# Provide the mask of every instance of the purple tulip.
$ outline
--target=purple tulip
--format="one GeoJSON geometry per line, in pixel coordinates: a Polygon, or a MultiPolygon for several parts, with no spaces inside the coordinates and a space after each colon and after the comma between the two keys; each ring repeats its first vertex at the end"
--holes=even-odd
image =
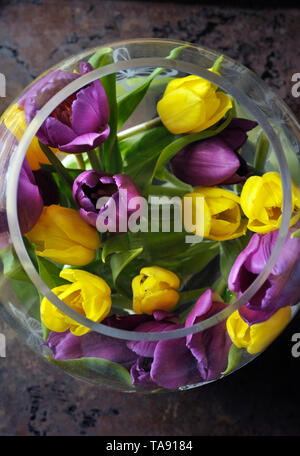
{"type": "MultiPolygon", "coordinates": [[[[227,367],[228,355],[229,350],[232,343],[226,329],[226,320],[221,322],[204,331],[187,336],[187,346],[197,361],[199,371],[203,381],[209,381],[217,378],[227,367]]],[[[226,304],[215,299],[213,291],[209,289],[201,295],[193,309],[188,316],[186,320],[186,326],[192,326],[216,314],[225,308],[226,304]]]]}
{"type": "MultiPolygon", "coordinates": [[[[300,300],[300,289],[299,285],[300,275],[300,238],[291,239],[290,235],[295,229],[291,229],[283,247],[279,257],[267,280],[249,301],[239,310],[242,317],[248,324],[258,323],[266,320],[280,308],[288,305],[293,306],[300,300]]],[[[272,231],[267,234],[261,234],[255,233],[252,237],[247,247],[240,253],[235,262],[229,275],[228,284],[230,290],[238,293],[238,297],[247,289],[260,273],[263,269],[268,261],[274,247],[278,234],[278,230],[272,231]]]]}
{"type": "Polygon", "coordinates": [[[33,174],[28,163],[27,159],[25,157],[23,164],[20,175],[18,186],[18,214],[21,232],[24,234],[30,231],[34,226],[38,220],[42,212],[44,204],[38,187],[33,174]]]}
{"type": "MultiPolygon", "coordinates": [[[[178,338],[174,339],[157,341],[131,341],[127,343],[127,346],[138,355],[138,359],[131,369],[132,382],[136,386],[144,388],[152,384],[168,389],[175,389],[185,384],[189,383],[200,382],[201,378],[197,370],[197,363],[187,347],[185,338],[178,338]],[[142,363],[142,359],[147,361],[142,363]]],[[[140,332],[158,332],[178,329],[184,326],[179,324],[176,315],[163,311],[155,311],[153,314],[153,319],[136,327],[135,331],[140,332]]]]}
{"type": "Polygon", "coordinates": [[[74,336],[69,330],[63,333],[50,332],[50,334],[47,340],[47,345],[52,351],[54,358],[59,360],[74,359],[86,357],[93,357],[106,359],[113,362],[119,363],[126,367],[130,368],[137,358],[137,357],[132,351],[128,349],[124,341],[112,337],[108,337],[95,332],[89,332],[82,336],[74,336]]]}
{"type": "Polygon", "coordinates": [[[123,232],[128,230],[128,218],[135,212],[137,208],[130,205],[132,198],[140,197],[141,195],[131,178],[126,175],[122,174],[111,175],[101,171],[89,170],[82,173],[75,179],[73,186],[73,197],[79,208],[79,212],[82,218],[93,226],[96,226],[99,215],[105,217],[105,214],[111,209],[113,214],[116,213],[116,220],[109,219],[107,223],[108,231],[115,232],[123,232]],[[99,197],[108,197],[107,202],[99,209],[96,208],[99,197]],[[115,206],[115,212],[113,209],[115,206]]]}
{"type": "MultiPolygon", "coordinates": [[[[42,212],[44,204],[38,187],[33,174],[29,166],[27,159],[25,157],[19,179],[17,200],[18,212],[18,216],[21,233],[25,234],[31,230],[38,220],[42,212]]],[[[6,210],[0,210],[0,247],[5,247],[10,243],[9,232],[6,210]]]]}
{"type": "MultiPolygon", "coordinates": [[[[140,357],[154,359],[148,367],[148,373],[143,369],[139,358],[131,370],[133,384],[144,387],[144,382],[149,383],[150,379],[158,385],[167,389],[175,389],[186,384],[210,381],[216,378],[226,369],[231,342],[227,332],[225,322],[221,322],[211,328],[183,338],[150,342],[142,341],[132,341],[127,343],[128,347],[140,357]]],[[[212,290],[207,290],[198,300],[186,320],[185,326],[191,326],[210,317],[223,309],[227,305],[222,302],[214,301],[214,296],[212,290]]],[[[154,320],[143,323],[136,327],[135,331],[150,332],[155,332],[172,330],[184,327],[178,323],[175,315],[162,311],[157,311],[153,313],[154,320]]]]}
{"type": "Polygon", "coordinates": [[[249,174],[249,170],[245,161],[237,151],[246,142],[247,138],[246,132],[257,126],[256,122],[246,119],[241,119],[237,118],[232,120],[228,126],[220,133],[212,138],[192,143],[184,148],[172,159],[171,164],[174,175],[183,181],[193,186],[211,186],[221,184],[232,184],[245,180],[249,174]]]}
{"type": "MultiPolygon", "coordinates": [[[[225,322],[221,322],[203,332],[184,337],[167,340],[151,341],[127,341],[116,339],[91,332],[81,336],[74,336],[68,331],[64,333],[57,333],[51,332],[46,343],[51,350],[55,359],[71,359],[85,357],[97,357],[120,363],[130,371],[133,385],[142,389],[152,389],[160,387],[168,389],[175,389],[184,385],[209,381],[218,377],[227,365],[228,353],[231,342],[227,333],[225,322]]],[[[104,319],[103,324],[116,328],[139,332],[158,332],[178,329],[183,327],[176,315],[165,311],[154,311],[152,315],[142,315],[114,316],[104,319]]],[[[187,318],[185,326],[191,326],[213,315],[223,309],[226,304],[215,300],[212,290],[207,290],[199,299],[187,318]]]]}
{"type": "MultiPolygon", "coordinates": [[[[48,146],[56,148],[67,153],[82,153],[93,149],[103,143],[108,137],[110,130],[108,124],[110,113],[109,105],[105,91],[100,80],[96,80],[70,96],[59,105],[44,122],[36,135],[41,142],[48,146]]],[[[88,63],[82,62],[80,65],[80,74],[59,70],[55,70],[50,72],[33,84],[23,95],[19,101],[19,108],[25,111],[26,124],[29,124],[38,112],[54,95],[71,82],[93,69],[88,63]]]]}
{"type": "MultiPolygon", "coordinates": [[[[138,358],[127,346],[126,341],[119,339],[107,336],[94,332],[89,332],[82,336],[74,336],[69,330],[61,333],[51,331],[45,344],[51,349],[54,358],[59,360],[74,359],[85,357],[94,357],[103,358],[121,364],[129,369],[138,358]]],[[[151,317],[144,315],[131,315],[129,316],[120,317],[114,316],[108,317],[101,323],[115,328],[129,330],[134,330],[136,326],[151,317]]]]}
{"type": "Polygon", "coordinates": [[[136,361],[132,366],[130,370],[131,377],[133,385],[142,389],[154,389],[159,387],[152,379],[150,373],[151,366],[152,360],[151,358],[137,357],[136,361]]]}

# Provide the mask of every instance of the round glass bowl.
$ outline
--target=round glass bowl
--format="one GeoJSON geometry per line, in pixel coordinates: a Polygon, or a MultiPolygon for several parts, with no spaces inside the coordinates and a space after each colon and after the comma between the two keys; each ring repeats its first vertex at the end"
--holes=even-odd
{"type": "MultiPolygon", "coordinates": [[[[0,133],[1,192],[0,197],[1,314],[29,346],[47,360],[66,372],[94,384],[129,392],[146,392],[189,389],[228,375],[252,360],[279,334],[298,309],[296,290],[284,310],[280,307],[248,325],[236,311],[254,302],[259,306],[273,279],[274,270],[285,250],[292,212],[295,208],[298,172],[299,126],[287,106],[247,68],[226,57],[218,61],[219,53],[187,43],[168,40],[141,39],[109,44],[69,58],[44,73],[13,102],[1,118],[0,133]],[[247,177],[272,172],[281,178],[282,189],[279,206],[272,216],[279,220],[269,253],[256,272],[250,274],[239,293],[228,287],[228,276],[238,255],[247,248],[251,237],[272,236],[244,230],[243,235],[226,239],[206,237],[200,242],[186,241],[193,233],[163,232],[98,233],[79,213],[67,180],[74,180],[85,171],[107,172],[109,176],[128,175],[142,196],[176,196],[180,199],[196,188],[174,176],[170,160],[183,146],[213,137],[231,124],[233,117],[258,122],[248,132],[240,152],[249,166],[247,177]],[[212,124],[194,133],[193,140],[185,141],[190,132],[169,132],[157,115],[157,104],[162,98],[169,82],[188,77],[191,84],[200,77],[204,85],[188,89],[205,104],[205,97],[228,94],[234,105],[212,124]],[[45,144],[53,135],[44,122],[50,117],[74,130],[69,139],[74,136],[75,108],[73,102],[82,99],[81,116],[76,127],[77,136],[84,134],[87,120],[97,123],[108,115],[103,106],[103,94],[97,85],[99,78],[105,90],[110,112],[110,134],[103,143],[96,141],[88,154],[83,145],[73,153],[51,143],[44,150],[36,136],[45,144]],[[46,239],[50,250],[72,251],[72,260],[58,261],[57,256],[36,256],[36,251],[45,250],[46,239]],[[156,304],[146,307],[144,298],[149,290],[156,304]],[[268,321],[276,315],[276,330],[269,330],[268,321]],[[87,250],[94,250],[92,258],[81,264],[87,250]],[[31,170],[23,167],[25,154],[31,170]],[[68,209],[61,214],[57,207],[68,209]],[[290,171],[294,181],[292,189],[290,171]],[[208,71],[215,65],[216,71],[208,71]]],[[[219,183],[214,186],[235,195],[240,195],[246,177],[239,182],[219,183]]],[[[79,189],[95,204],[85,180],[79,189]]],[[[118,190],[117,181],[112,177],[109,193],[109,198],[118,190]]],[[[180,113],[182,100],[176,106],[176,95],[172,102],[172,113],[180,113]]],[[[286,283],[292,276],[297,259],[286,275],[286,283]]],[[[192,104],[181,116],[190,119],[192,104]]],[[[98,183],[93,189],[100,196],[103,185],[98,183]]],[[[100,136],[98,126],[93,138],[100,136]]],[[[85,145],[94,141],[89,137],[85,145]]],[[[100,133],[106,130],[101,124],[100,133]]]]}

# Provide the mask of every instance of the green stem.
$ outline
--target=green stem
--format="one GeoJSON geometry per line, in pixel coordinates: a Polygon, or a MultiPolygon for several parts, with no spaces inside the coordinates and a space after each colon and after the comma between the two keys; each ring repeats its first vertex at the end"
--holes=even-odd
{"type": "Polygon", "coordinates": [[[125,139],[138,133],[140,133],[150,129],[156,126],[161,125],[161,121],[160,117],[156,117],[156,118],[146,122],[142,123],[118,133],[117,137],[119,141],[125,139]]]}
{"type": "Polygon", "coordinates": [[[262,131],[258,137],[256,149],[254,161],[254,167],[256,171],[258,174],[262,174],[264,171],[266,161],[268,154],[269,146],[269,142],[263,131],[262,131]]]}
{"type": "Polygon", "coordinates": [[[86,169],[85,164],[83,158],[81,154],[76,154],[75,156],[79,169],[85,170],[86,169]]]}
{"type": "Polygon", "coordinates": [[[92,150],[87,152],[88,156],[91,166],[94,170],[102,170],[101,165],[99,161],[98,155],[97,155],[96,151],[92,150]]]}
{"type": "Polygon", "coordinates": [[[222,296],[226,288],[227,284],[222,276],[218,278],[212,286],[212,289],[216,291],[220,296],[222,296]]]}
{"type": "Polygon", "coordinates": [[[166,181],[170,182],[172,185],[179,189],[188,193],[192,192],[192,186],[185,183],[178,179],[175,175],[171,173],[166,169],[164,169],[165,177],[166,181]]]}
{"type": "Polygon", "coordinates": [[[62,163],[51,150],[50,148],[39,141],[39,144],[44,153],[50,162],[56,170],[58,174],[66,184],[68,187],[72,189],[73,185],[73,179],[67,170],[62,163]]]}
{"type": "Polygon", "coordinates": [[[103,168],[103,171],[105,167],[104,162],[104,144],[101,144],[100,146],[96,148],[96,149],[98,156],[99,162],[102,170],[103,168]]]}

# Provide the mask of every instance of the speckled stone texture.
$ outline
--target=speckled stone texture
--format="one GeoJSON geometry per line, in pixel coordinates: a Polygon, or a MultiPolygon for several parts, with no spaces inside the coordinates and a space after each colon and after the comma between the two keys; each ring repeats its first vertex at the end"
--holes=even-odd
{"type": "MultiPolygon", "coordinates": [[[[7,336],[7,358],[0,358],[0,435],[146,435],[150,436],[219,435],[300,435],[299,409],[300,359],[291,357],[292,335],[300,330],[299,315],[275,343],[257,359],[233,375],[223,380],[192,391],[159,395],[139,396],[104,391],[71,378],[39,359],[15,334],[4,322],[0,322],[0,331],[7,336]]],[[[5,74],[7,79],[7,98],[0,98],[0,114],[24,86],[50,66],[71,55],[84,49],[108,42],[135,37],[156,37],[186,40],[216,49],[241,62],[253,70],[288,103],[296,115],[300,116],[300,100],[291,96],[291,75],[300,71],[300,9],[245,9],[208,6],[200,2],[189,3],[181,2],[64,0],[0,1],[0,72],[5,74]]]]}

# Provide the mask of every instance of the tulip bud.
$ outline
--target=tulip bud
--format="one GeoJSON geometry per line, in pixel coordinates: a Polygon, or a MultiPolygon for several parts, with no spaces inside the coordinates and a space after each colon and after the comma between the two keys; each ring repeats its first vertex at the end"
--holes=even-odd
{"type": "Polygon", "coordinates": [[[44,208],[43,213],[34,227],[26,236],[29,241],[37,245],[36,254],[39,256],[48,258],[61,264],[66,264],[74,266],[82,266],[91,262],[94,258],[95,252],[100,246],[99,234],[96,229],[87,224],[74,209],[62,207],[57,205],[52,205],[44,208]]]}
{"type": "Polygon", "coordinates": [[[217,87],[210,82],[198,76],[191,75],[186,77],[172,80],[168,85],[162,98],[157,105],[157,110],[162,122],[169,131],[175,134],[200,132],[217,123],[226,113],[232,106],[231,98],[221,91],[217,91],[217,87]]]}
{"type": "MultiPolygon", "coordinates": [[[[267,233],[273,230],[279,229],[281,221],[283,200],[282,184],[280,174],[276,172],[269,172],[261,176],[252,176],[248,178],[243,187],[241,194],[241,206],[243,211],[249,220],[248,225],[249,230],[260,233],[267,233]]],[[[292,216],[290,226],[294,225],[299,220],[300,214],[300,191],[292,182],[292,216]]]]}
{"type": "Polygon", "coordinates": [[[186,203],[185,198],[192,198],[192,220],[185,220],[185,228],[189,231],[199,233],[203,231],[204,237],[218,241],[222,241],[236,238],[245,234],[247,227],[247,221],[241,218],[240,204],[240,198],[234,193],[224,189],[207,187],[199,187],[194,189],[192,193],[184,195],[183,202],[183,208],[186,212],[186,203]],[[197,201],[198,197],[202,197],[204,201],[202,217],[196,217],[197,201]],[[200,227],[196,226],[199,220],[204,225],[200,227]]]}
{"type": "Polygon", "coordinates": [[[262,351],[276,338],[290,321],[291,313],[291,308],[287,306],[280,309],[267,320],[263,322],[249,325],[241,318],[239,311],[235,311],[227,320],[227,327],[228,333],[233,343],[239,348],[246,348],[249,354],[255,354],[262,351]]]}
{"type": "Polygon", "coordinates": [[[141,195],[131,178],[123,174],[112,175],[99,171],[90,170],[82,173],[78,176],[74,182],[73,189],[73,196],[74,200],[80,209],[79,212],[82,218],[91,225],[96,226],[98,216],[103,214],[112,205],[116,210],[111,212],[115,216],[115,220],[108,220],[107,226],[109,231],[114,232],[123,232],[128,230],[128,220],[131,214],[135,212],[136,208],[131,208],[130,202],[133,198],[141,196],[141,195]],[[102,197],[108,197],[108,201],[99,210],[97,202],[102,197]],[[120,197],[120,190],[126,191],[126,198],[120,197]]]}
{"type": "Polygon", "coordinates": [[[161,310],[168,311],[174,308],[179,299],[179,295],[176,290],[179,288],[180,284],[179,278],[173,272],[157,266],[150,267],[146,267],[141,270],[139,275],[134,278],[132,282],[133,298],[133,308],[135,312],[139,314],[142,313],[152,314],[156,310],[161,310]]]}
{"type": "MultiPolygon", "coordinates": [[[[96,322],[100,322],[107,316],[110,311],[111,305],[111,291],[109,287],[103,279],[91,273],[81,270],[63,269],[60,274],[60,277],[72,283],[53,288],[52,292],[57,295],[60,299],[73,309],[77,311],[89,319],[96,322]]],[[[45,296],[41,303],[41,318],[46,327],[51,330],[57,332],[64,332],[69,329],[74,336],[81,336],[89,332],[90,329],[78,323],[67,316],[57,309],[45,296]]]]}
{"type": "Polygon", "coordinates": [[[246,131],[255,127],[258,123],[245,119],[237,119],[232,120],[230,124],[220,133],[212,138],[192,143],[181,150],[171,161],[172,170],[176,177],[193,186],[211,186],[223,183],[229,184],[241,182],[246,179],[249,173],[246,161],[236,152],[244,144],[247,139],[246,131]]]}

